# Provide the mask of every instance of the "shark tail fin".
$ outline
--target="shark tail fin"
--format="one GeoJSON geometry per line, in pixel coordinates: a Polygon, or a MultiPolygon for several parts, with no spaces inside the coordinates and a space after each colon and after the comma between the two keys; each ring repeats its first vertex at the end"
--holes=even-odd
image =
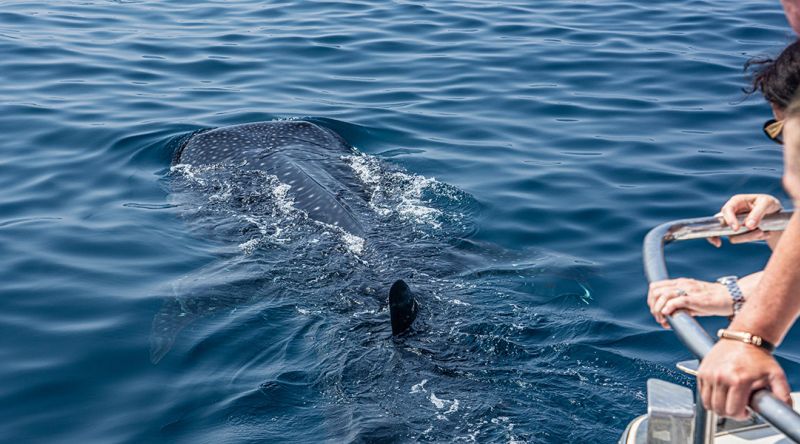
{"type": "Polygon", "coordinates": [[[150,342],[150,355],[151,363],[156,364],[167,354],[172,347],[179,332],[200,316],[190,312],[186,312],[177,298],[169,298],[163,305],[161,309],[156,315],[153,320],[150,342]]]}
{"type": "Polygon", "coordinates": [[[392,286],[389,292],[389,304],[392,328],[392,334],[396,336],[404,332],[409,328],[416,318],[418,310],[418,304],[413,293],[407,284],[402,280],[397,280],[392,286]]]}

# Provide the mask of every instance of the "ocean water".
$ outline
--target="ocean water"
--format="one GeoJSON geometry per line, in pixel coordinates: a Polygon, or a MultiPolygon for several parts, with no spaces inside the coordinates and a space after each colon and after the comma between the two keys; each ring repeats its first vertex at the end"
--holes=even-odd
{"type": "MultiPolygon", "coordinates": [[[[673,366],[689,356],[672,333],[658,328],[646,310],[640,246],[647,229],[666,220],[712,214],[734,192],[767,192],[780,196],[781,150],[760,132],[770,110],[759,97],[744,98],[742,65],[749,57],[775,54],[793,38],[778,1],[391,1],[285,1],[150,2],[146,1],[0,2],[0,416],[0,433],[8,442],[612,442],[645,406],[645,380],[654,377],[692,386],[673,366]],[[337,131],[360,152],[342,161],[370,194],[370,232],[357,240],[307,221],[281,193],[281,184],[268,177],[231,177],[188,167],[170,168],[172,151],[180,139],[199,129],[275,119],[305,119],[337,131]],[[415,331],[397,341],[391,338],[385,291],[396,278],[408,281],[423,306],[415,331]],[[164,356],[152,355],[154,318],[182,327],[164,356]],[[206,306],[208,313],[189,322],[169,306],[206,306]]],[[[755,271],[769,255],[765,245],[713,248],[700,241],[670,248],[672,274],[706,278],[755,271]]],[[[800,391],[800,338],[793,331],[779,353],[794,388],[800,391]]]]}

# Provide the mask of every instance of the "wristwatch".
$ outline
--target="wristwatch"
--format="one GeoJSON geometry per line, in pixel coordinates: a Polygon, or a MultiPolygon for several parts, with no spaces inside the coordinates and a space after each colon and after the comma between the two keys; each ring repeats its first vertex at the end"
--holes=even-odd
{"type": "Polygon", "coordinates": [[[719,329],[717,334],[718,338],[723,339],[735,340],[741,342],[757,346],[771,352],[775,351],[775,345],[759,336],[746,332],[723,329],[719,329]]]}
{"type": "Polygon", "coordinates": [[[744,296],[738,284],[738,277],[730,275],[718,278],[717,282],[725,286],[733,302],[733,311],[734,317],[740,311],[745,301],[744,296]]]}

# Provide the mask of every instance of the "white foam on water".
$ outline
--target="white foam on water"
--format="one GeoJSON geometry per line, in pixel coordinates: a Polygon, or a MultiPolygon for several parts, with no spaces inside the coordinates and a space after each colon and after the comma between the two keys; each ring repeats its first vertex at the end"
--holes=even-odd
{"type": "Polygon", "coordinates": [[[439,219],[442,214],[441,210],[435,208],[423,200],[423,195],[425,191],[435,188],[438,183],[436,179],[397,171],[386,171],[381,165],[379,159],[364,154],[358,155],[346,156],[342,158],[352,169],[361,182],[365,184],[371,192],[370,205],[378,214],[385,216],[395,213],[403,219],[440,229],[442,224],[439,219]]]}
{"type": "Polygon", "coordinates": [[[509,444],[514,444],[521,443],[513,435],[514,423],[510,422],[510,418],[506,416],[501,416],[491,419],[491,423],[497,425],[505,426],[505,430],[509,440],[509,444]]]}
{"type": "Polygon", "coordinates": [[[436,396],[434,392],[430,392],[429,401],[435,406],[437,410],[442,410],[448,407],[445,411],[438,415],[439,419],[445,419],[444,417],[450,414],[457,412],[460,404],[458,399],[449,400],[445,399],[441,399],[436,396]]]}
{"type": "Polygon", "coordinates": [[[248,255],[252,254],[255,250],[265,242],[279,243],[277,244],[285,243],[291,240],[289,237],[282,236],[284,230],[278,225],[269,224],[256,217],[248,215],[241,216],[241,218],[253,225],[258,229],[260,236],[251,239],[238,245],[239,249],[245,254],[248,255]],[[273,229],[271,235],[269,228],[273,229]]]}
{"type": "MultiPolygon", "coordinates": [[[[276,175],[263,175],[263,184],[261,188],[256,194],[256,199],[260,193],[270,204],[270,213],[267,217],[251,214],[237,215],[241,219],[255,227],[260,235],[239,244],[238,248],[245,254],[250,255],[266,242],[275,243],[285,243],[291,241],[289,225],[294,223],[297,216],[313,222],[331,232],[338,234],[345,249],[356,256],[362,255],[365,247],[365,239],[347,232],[339,227],[315,221],[309,218],[306,212],[296,207],[295,202],[290,193],[292,186],[281,182],[276,175]]],[[[210,178],[205,174],[220,170],[218,165],[195,167],[189,164],[180,164],[171,167],[171,172],[179,174],[191,184],[206,188],[213,186],[215,191],[207,197],[210,202],[225,202],[242,196],[237,196],[231,184],[222,180],[217,180],[210,178]]]]}
{"type": "Polygon", "coordinates": [[[250,240],[239,244],[238,247],[244,254],[249,255],[253,253],[258,247],[262,242],[262,238],[254,238],[250,240]]]}
{"type": "Polygon", "coordinates": [[[422,392],[426,392],[424,386],[428,381],[427,379],[423,379],[421,382],[412,386],[411,389],[410,393],[413,394],[422,392]]]}
{"type": "MultiPolygon", "coordinates": [[[[355,235],[348,232],[342,228],[335,225],[325,223],[308,218],[310,220],[329,231],[338,235],[343,245],[347,251],[357,257],[361,256],[363,254],[366,242],[364,238],[355,235]]],[[[309,243],[315,243],[319,240],[313,240],[309,243]]],[[[297,210],[303,213],[307,217],[306,213],[301,210],[297,210]]],[[[362,261],[361,262],[366,264],[366,262],[362,261]]]]}
{"type": "Polygon", "coordinates": [[[458,399],[454,399],[451,404],[450,407],[444,414],[447,415],[458,411],[459,407],[459,401],[458,399]]]}
{"type": "Polygon", "coordinates": [[[441,228],[441,223],[438,219],[442,212],[439,210],[426,205],[422,199],[422,195],[425,190],[434,186],[438,182],[434,179],[421,176],[411,176],[400,173],[392,173],[404,176],[404,178],[411,178],[410,186],[400,195],[401,199],[401,203],[397,206],[397,210],[400,215],[412,220],[430,225],[435,228],[441,228]]]}
{"type": "MultiPolygon", "coordinates": [[[[379,159],[369,155],[355,154],[342,157],[365,187],[366,192],[371,195],[369,205],[377,214],[384,216],[397,215],[401,220],[438,229],[442,227],[442,211],[433,206],[422,197],[429,191],[438,192],[439,183],[435,179],[403,172],[386,170],[379,159]]],[[[237,216],[256,227],[260,235],[239,244],[238,248],[245,254],[251,254],[266,242],[282,244],[291,241],[292,225],[298,222],[298,218],[314,223],[329,232],[337,234],[345,250],[358,258],[364,254],[366,242],[364,238],[348,232],[340,227],[314,220],[304,211],[296,207],[295,202],[290,193],[292,186],[281,182],[277,176],[263,174],[263,188],[250,197],[257,198],[261,195],[270,203],[269,215],[246,214],[237,216]]],[[[241,197],[242,190],[235,189],[236,185],[226,182],[224,177],[220,178],[208,174],[227,169],[222,165],[207,165],[196,167],[189,164],[179,164],[171,167],[171,172],[178,173],[192,184],[208,189],[214,188],[208,198],[209,202],[225,203],[241,197]]]]}
{"type": "MultiPolygon", "coordinates": [[[[280,182],[276,176],[263,174],[256,178],[263,181],[260,187],[253,190],[237,190],[235,182],[227,181],[225,176],[217,176],[213,174],[221,169],[222,165],[207,165],[196,167],[190,164],[179,164],[171,167],[170,171],[179,175],[189,183],[207,189],[211,188],[213,192],[207,195],[208,203],[225,203],[239,198],[252,192],[257,199],[259,195],[264,197],[264,201],[270,203],[271,214],[267,216],[262,216],[255,214],[232,214],[237,217],[255,227],[259,232],[258,236],[238,244],[238,248],[246,255],[252,254],[257,248],[266,242],[279,243],[284,243],[292,240],[287,234],[284,226],[295,215],[304,214],[294,206],[294,201],[288,193],[291,186],[280,182]]],[[[253,172],[249,174],[259,174],[253,172]]]]}
{"type": "MultiPolygon", "coordinates": [[[[269,176],[278,184],[271,187],[271,194],[277,208],[278,212],[284,215],[297,214],[302,214],[305,219],[312,221],[325,228],[340,235],[340,239],[347,251],[356,256],[360,256],[364,252],[365,239],[361,237],[354,235],[337,226],[317,221],[310,218],[306,212],[296,207],[294,199],[288,194],[292,187],[291,185],[280,182],[277,176],[269,176]]],[[[277,232],[281,231],[281,227],[277,226],[275,228],[277,232]]]]}
{"type": "Polygon", "coordinates": [[[191,181],[201,185],[205,185],[206,184],[205,180],[198,174],[210,169],[210,167],[196,168],[189,164],[178,164],[170,167],[170,172],[179,174],[191,181]]]}
{"type": "Polygon", "coordinates": [[[342,239],[344,242],[346,249],[354,255],[359,256],[363,253],[365,244],[365,239],[354,235],[344,231],[342,234],[342,239]]]}
{"type": "Polygon", "coordinates": [[[219,191],[210,195],[209,198],[210,201],[224,202],[230,200],[232,196],[232,187],[226,183],[222,183],[220,187],[219,191]]]}
{"type": "Polygon", "coordinates": [[[288,214],[299,210],[295,206],[294,199],[289,196],[288,193],[291,188],[291,185],[282,183],[278,180],[277,176],[268,176],[278,183],[279,185],[271,187],[270,191],[277,205],[277,209],[285,214],[288,214]]]}
{"type": "Polygon", "coordinates": [[[438,409],[443,409],[445,405],[445,401],[436,397],[435,393],[431,392],[429,399],[432,404],[438,409]]]}
{"type": "Polygon", "coordinates": [[[261,223],[260,222],[260,221],[253,217],[248,215],[245,215],[241,217],[248,222],[249,222],[256,226],[259,231],[262,235],[267,235],[267,230],[265,225],[261,223]]]}

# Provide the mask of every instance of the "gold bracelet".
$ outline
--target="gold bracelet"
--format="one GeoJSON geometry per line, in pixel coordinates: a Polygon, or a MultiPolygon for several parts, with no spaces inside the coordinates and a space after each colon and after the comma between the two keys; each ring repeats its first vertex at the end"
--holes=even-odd
{"type": "Polygon", "coordinates": [[[717,334],[718,338],[723,339],[735,340],[743,343],[757,346],[771,352],[775,351],[775,345],[759,336],[751,334],[752,333],[724,329],[720,329],[717,334]]]}

